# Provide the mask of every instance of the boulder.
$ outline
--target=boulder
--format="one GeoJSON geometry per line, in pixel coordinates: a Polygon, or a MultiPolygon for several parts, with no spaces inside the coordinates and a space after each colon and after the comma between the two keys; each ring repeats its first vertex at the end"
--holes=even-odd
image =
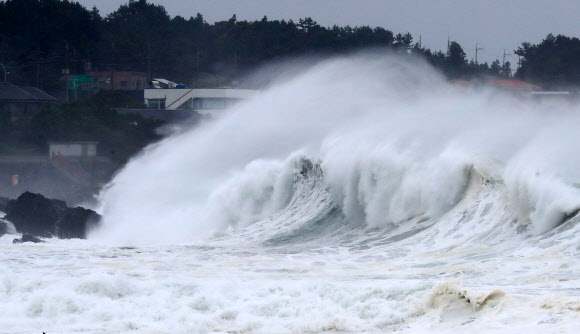
{"type": "Polygon", "coordinates": [[[74,238],[78,238],[82,239],[86,238],[86,232],[90,229],[98,224],[101,216],[92,210],[81,207],[77,207],[75,208],[67,208],[61,218],[55,223],[55,235],[59,238],[67,239],[74,238]]]}
{"type": "Polygon", "coordinates": [[[47,199],[43,195],[25,192],[15,200],[10,201],[6,207],[6,214],[5,219],[11,221],[18,232],[44,237],[50,237],[55,236],[61,238],[85,238],[87,229],[98,224],[100,217],[96,212],[81,207],[69,208],[64,201],[51,199],[47,199]]]}
{"type": "Polygon", "coordinates": [[[6,214],[5,218],[14,224],[18,232],[23,233],[29,233],[38,236],[47,237],[51,237],[54,232],[54,226],[56,222],[67,208],[65,201],[47,199],[42,195],[29,192],[25,192],[15,200],[10,201],[6,207],[6,214]]]}
{"type": "Polygon", "coordinates": [[[22,238],[18,239],[14,239],[13,242],[14,243],[32,242],[35,243],[43,243],[44,241],[32,235],[26,233],[24,234],[23,234],[22,238]]]}

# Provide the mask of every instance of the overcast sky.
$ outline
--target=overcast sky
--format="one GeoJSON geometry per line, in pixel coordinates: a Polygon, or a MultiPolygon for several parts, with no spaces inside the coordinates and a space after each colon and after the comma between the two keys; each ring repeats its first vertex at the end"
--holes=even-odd
{"type": "MultiPolygon", "coordinates": [[[[401,0],[148,0],[151,2],[163,5],[171,16],[179,15],[188,18],[200,12],[208,23],[225,20],[236,14],[239,20],[253,20],[260,19],[265,15],[270,19],[292,19],[296,22],[301,18],[310,16],[322,26],[343,25],[358,26],[362,25],[381,26],[396,33],[401,32],[410,32],[417,42],[421,34],[423,45],[434,50],[445,50],[448,37],[458,42],[464,48],[469,60],[474,59],[476,42],[483,50],[479,51],[478,60],[490,62],[497,58],[501,61],[504,49],[510,54],[524,41],[539,43],[549,33],[580,37],[580,0],[401,0]]],[[[103,16],[108,14],[129,0],[76,0],[90,9],[95,4],[103,16]]],[[[517,56],[513,55],[505,58],[513,64],[517,63],[517,56]]]]}

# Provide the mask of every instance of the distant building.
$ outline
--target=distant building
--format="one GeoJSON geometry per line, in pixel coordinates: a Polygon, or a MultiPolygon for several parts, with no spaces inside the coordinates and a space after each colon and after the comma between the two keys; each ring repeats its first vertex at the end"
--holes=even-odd
{"type": "Polygon", "coordinates": [[[510,78],[491,78],[487,80],[487,83],[493,87],[514,92],[523,92],[528,93],[541,90],[541,87],[525,82],[521,80],[510,78]]]}
{"type": "Polygon", "coordinates": [[[530,97],[535,100],[547,101],[551,100],[558,101],[567,101],[572,102],[576,104],[580,101],[580,91],[534,91],[529,94],[530,97]]]}
{"type": "Polygon", "coordinates": [[[528,93],[541,90],[541,87],[517,79],[511,78],[500,78],[490,77],[485,79],[477,78],[472,80],[458,79],[453,80],[452,83],[457,86],[470,87],[492,87],[500,90],[513,92],[524,93],[528,93]]]}
{"type": "Polygon", "coordinates": [[[213,114],[227,108],[241,100],[249,98],[256,94],[256,90],[236,89],[182,89],[177,88],[173,89],[144,89],[144,95],[145,103],[150,109],[171,110],[185,109],[186,110],[192,110],[202,114],[213,114]]]}
{"type": "Polygon", "coordinates": [[[184,89],[188,88],[183,84],[180,84],[170,81],[166,79],[159,78],[155,78],[150,82],[151,88],[160,89],[184,89]]]}
{"type": "Polygon", "coordinates": [[[145,73],[124,71],[102,71],[100,72],[90,72],[87,74],[93,77],[93,85],[100,90],[141,90],[148,87],[147,76],[145,73]]]}
{"type": "Polygon", "coordinates": [[[57,157],[95,157],[97,154],[97,142],[81,141],[83,142],[49,142],[49,158],[54,159],[57,157]]]}
{"type": "Polygon", "coordinates": [[[491,87],[499,91],[511,93],[521,97],[534,99],[535,100],[551,100],[575,102],[580,101],[580,91],[573,90],[553,91],[544,91],[540,86],[528,83],[524,81],[512,78],[499,78],[491,77],[483,79],[479,78],[471,80],[459,79],[452,80],[452,84],[458,87],[463,87],[471,89],[479,89],[487,87],[491,87]]]}
{"type": "Polygon", "coordinates": [[[145,89],[143,92],[144,101],[147,109],[118,108],[114,109],[121,114],[138,114],[146,118],[178,123],[198,119],[200,114],[216,116],[222,111],[240,101],[254,96],[257,92],[256,90],[222,88],[210,89],[194,89],[180,88],[183,84],[177,84],[164,79],[154,79],[152,83],[153,87],[162,87],[172,86],[176,88],[159,88],[145,89]]]}
{"type": "Polygon", "coordinates": [[[16,86],[10,83],[0,83],[0,110],[9,111],[13,118],[27,117],[33,115],[41,110],[42,105],[46,103],[55,102],[56,99],[37,88],[33,87],[16,86]]]}

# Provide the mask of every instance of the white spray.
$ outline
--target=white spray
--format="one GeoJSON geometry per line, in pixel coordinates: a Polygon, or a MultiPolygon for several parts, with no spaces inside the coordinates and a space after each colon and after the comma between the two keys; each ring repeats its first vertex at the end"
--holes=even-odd
{"type": "Polygon", "coordinates": [[[565,104],[548,106],[525,101],[489,90],[466,90],[454,86],[423,62],[390,56],[363,55],[332,59],[304,69],[286,81],[282,78],[252,99],[239,104],[214,121],[172,136],[148,148],[129,163],[100,194],[104,226],[92,234],[93,238],[122,243],[188,241],[209,236],[228,227],[241,228],[267,217],[288,204],[296,158],[305,155],[321,162],[325,177],[334,199],[349,220],[374,226],[399,222],[421,214],[434,217],[442,214],[458,201],[467,182],[467,172],[471,166],[504,180],[523,220],[531,220],[536,233],[547,231],[558,223],[564,215],[580,207],[580,192],[569,184],[580,179],[580,157],[574,150],[580,136],[574,129],[574,124],[580,124],[580,109],[565,104]]]}

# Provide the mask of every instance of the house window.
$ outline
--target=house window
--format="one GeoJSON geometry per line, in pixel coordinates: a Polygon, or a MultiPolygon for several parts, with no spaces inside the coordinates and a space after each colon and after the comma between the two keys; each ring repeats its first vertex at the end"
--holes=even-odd
{"type": "Polygon", "coordinates": [[[165,109],[165,99],[148,99],[147,104],[149,109],[165,109]]]}
{"type": "Polygon", "coordinates": [[[202,109],[202,103],[201,99],[197,98],[196,99],[192,99],[192,108],[190,108],[194,110],[198,110],[202,109]]]}
{"type": "Polygon", "coordinates": [[[224,99],[214,98],[208,98],[202,100],[202,109],[214,110],[219,109],[225,109],[226,105],[226,101],[224,99]]]}

